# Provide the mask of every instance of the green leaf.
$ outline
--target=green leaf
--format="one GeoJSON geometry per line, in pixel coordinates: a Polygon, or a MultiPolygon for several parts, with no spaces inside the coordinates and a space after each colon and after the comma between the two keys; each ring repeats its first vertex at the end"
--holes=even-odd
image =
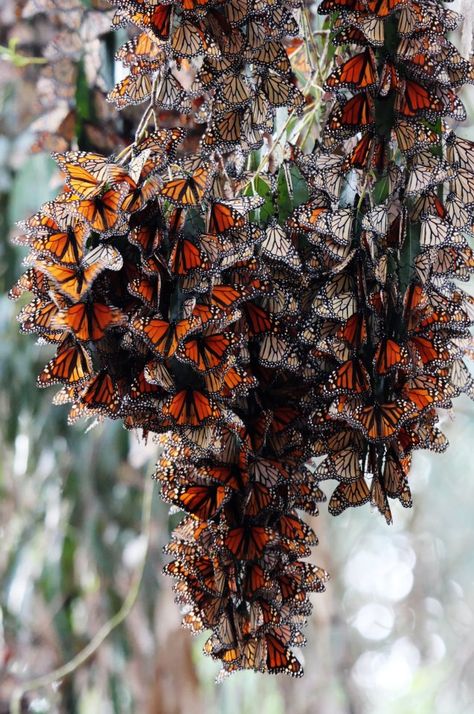
{"type": "Polygon", "coordinates": [[[301,173],[295,164],[286,164],[286,171],[282,166],[278,175],[277,185],[278,189],[278,215],[280,223],[284,223],[295,208],[309,199],[309,193],[307,184],[301,173]]]}
{"type": "Polygon", "coordinates": [[[260,176],[256,176],[245,189],[244,194],[250,196],[261,196],[264,200],[263,205],[252,213],[251,220],[264,224],[268,222],[270,218],[274,215],[274,208],[272,192],[269,182],[260,176]]]}

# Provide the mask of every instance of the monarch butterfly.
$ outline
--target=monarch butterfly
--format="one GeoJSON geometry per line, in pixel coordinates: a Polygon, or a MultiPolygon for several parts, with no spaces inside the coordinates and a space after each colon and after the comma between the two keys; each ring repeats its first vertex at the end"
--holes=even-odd
{"type": "Polygon", "coordinates": [[[433,286],[431,286],[428,294],[429,302],[419,322],[420,328],[441,329],[449,323],[451,328],[455,328],[456,331],[464,328],[471,324],[471,320],[465,305],[464,300],[460,292],[453,291],[449,298],[433,286]]]}
{"type": "Polygon", "coordinates": [[[464,105],[453,89],[446,87],[436,86],[435,91],[438,101],[441,101],[444,107],[443,114],[449,116],[457,122],[466,121],[467,115],[464,105]]]}
{"type": "Polygon", "coordinates": [[[106,234],[112,232],[119,233],[125,231],[122,209],[123,200],[129,191],[127,184],[123,184],[119,189],[110,189],[100,196],[90,199],[85,199],[77,201],[73,201],[72,205],[85,220],[91,229],[99,233],[106,234]]]}
{"type": "Polygon", "coordinates": [[[142,369],[135,374],[131,380],[127,396],[127,399],[132,401],[135,409],[140,402],[149,407],[151,397],[155,399],[163,395],[163,390],[156,384],[149,383],[146,379],[144,370],[142,369]]]}
{"type": "Polygon", "coordinates": [[[275,222],[273,222],[265,229],[265,236],[260,245],[261,254],[271,260],[282,262],[289,267],[295,269],[299,269],[301,265],[301,261],[297,252],[291,241],[288,237],[284,229],[275,222]]]}
{"type": "Polygon", "coordinates": [[[367,90],[374,87],[377,81],[377,76],[374,56],[372,50],[368,48],[365,51],[352,57],[347,61],[336,69],[328,78],[325,83],[325,86],[328,90],[345,88],[350,89],[367,90]]]}
{"type": "Polygon", "coordinates": [[[266,367],[274,368],[282,365],[285,359],[288,355],[291,349],[291,345],[286,337],[273,332],[269,333],[265,333],[260,339],[259,346],[259,362],[266,367]]]}
{"type": "Polygon", "coordinates": [[[260,283],[256,281],[255,285],[243,286],[234,286],[222,284],[214,285],[212,290],[211,301],[211,306],[216,306],[222,310],[229,311],[237,307],[240,303],[249,299],[259,292],[260,283]]]}
{"type": "Polygon", "coordinates": [[[411,331],[418,327],[421,317],[428,305],[428,298],[420,282],[412,281],[406,290],[403,300],[404,310],[404,321],[406,322],[408,330],[411,331]]]}
{"type": "Polygon", "coordinates": [[[251,518],[254,518],[261,514],[273,505],[274,508],[276,497],[276,493],[263,484],[255,483],[250,488],[245,504],[245,515],[251,518]]]}
{"type": "Polygon", "coordinates": [[[93,199],[101,193],[106,185],[118,183],[124,181],[126,176],[125,168],[114,164],[104,157],[98,154],[78,151],[74,151],[63,154],[53,154],[54,159],[65,174],[67,183],[73,193],[84,199],[93,199]]]}
{"type": "MultiPolygon", "coordinates": [[[[248,115],[245,110],[233,110],[220,115],[214,120],[210,122],[202,140],[202,145],[205,150],[220,147],[231,150],[234,146],[242,141],[243,137],[247,138],[244,130],[243,132],[244,122],[244,117],[248,115]]],[[[252,138],[250,142],[252,145],[252,138]]]]}
{"type": "Polygon", "coordinates": [[[398,118],[394,126],[394,131],[398,145],[401,151],[408,156],[415,154],[421,150],[435,145],[439,143],[439,135],[428,127],[421,123],[406,120],[398,118]]]}
{"type": "MultiPolygon", "coordinates": [[[[223,594],[227,583],[226,571],[220,567],[219,559],[215,557],[210,557],[206,555],[200,555],[200,557],[193,559],[193,571],[200,583],[211,593],[223,594]]],[[[228,630],[225,620],[219,624],[219,633],[221,637],[228,636],[228,630]]]]}
{"type": "Polygon", "coordinates": [[[335,409],[331,404],[330,411],[335,417],[341,415],[347,417],[350,423],[360,426],[368,439],[375,442],[390,439],[394,436],[406,420],[414,414],[415,406],[409,402],[401,399],[389,402],[383,403],[376,402],[370,405],[364,406],[357,406],[353,410],[349,404],[347,409],[345,404],[340,397],[339,404],[335,409]],[[341,408],[341,414],[337,413],[339,408],[341,408]]]}
{"type": "Polygon", "coordinates": [[[462,359],[454,359],[447,372],[449,380],[449,396],[456,396],[461,393],[465,393],[472,398],[473,396],[473,390],[474,380],[468,368],[462,359]]]}
{"type": "Polygon", "coordinates": [[[12,287],[8,294],[9,298],[15,300],[19,299],[24,292],[32,292],[34,295],[46,298],[51,287],[51,284],[45,273],[35,268],[28,268],[12,287]]]}
{"type": "Polygon", "coordinates": [[[158,44],[148,32],[142,32],[125,43],[115,54],[115,58],[127,67],[135,66],[144,71],[155,71],[163,66],[166,60],[166,53],[163,47],[158,44]]]}
{"type": "MultiPolygon", "coordinates": [[[[428,275],[432,273],[438,275],[449,276],[467,282],[474,269],[474,253],[468,246],[460,245],[462,246],[440,248],[432,257],[427,254],[426,262],[430,264],[426,266],[428,275]]],[[[425,268],[425,266],[419,265],[417,260],[416,270],[425,268]]],[[[422,256],[419,256],[421,262],[422,256]]]]}
{"type": "Polygon", "coordinates": [[[344,165],[344,169],[355,168],[367,170],[371,168],[375,169],[379,173],[384,173],[387,162],[387,154],[386,143],[384,138],[374,134],[372,130],[368,130],[363,136],[348,156],[344,165]]]}
{"type": "Polygon", "coordinates": [[[449,399],[446,394],[447,382],[441,378],[426,374],[415,377],[408,380],[403,387],[402,392],[405,398],[415,405],[418,412],[422,411],[428,407],[435,405],[439,406],[449,403],[449,399]]]}
{"type": "Polygon", "coordinates": [[[247,599],[252,599],[257,595],[263,592],[272,590],[273,586],[272,580],[258,562],[246,563],[245,577],[243,585],[243,590],[247,599]]]}
{"type": "Polygon", "coordinates": [[[173,9],[172,5],[164,5],[156,3],[154,5],[138,7],[132,0],[118,0],[117,5],[122,9],[126,11],[126,21],[134,24],[143,29],[151,31],[158,39],[163,41],[169,39],[170,31],[171,17],[173,9]]]}
{"type": "MultiPolygon", "coordinates": [[[[351,468],[344,467],[345,475],[347,478],[341,480],[351,481],[350,473],[354,464],[350,464],[353,457],[349,452],[352,451],[360,455],[361,460],[365,459],[364,454],[365,440],[362,434],[352,428],[343,428],[328,437],[325,444],[322,448],[323,452],[329,453],[329,457],[324,460],[320,465],[322,475],[324,476],[335,468],[335,464],[331,459],[338,459],[338,454],[342,454],[343,463],[348,459],[349,467],[351,468]]],[[[320,474],[317,470],[315,474],[320,474]]]]}
{"type": "Polygon", "coordinates": [[[273,40],[269,40],[262,46],[253,51],[249,49],[244,56],[257,65],[270,68],[276,72],[285,75],[289,75],[291,71],[291,66],[287,54],[283,45],[280,41],[273,40]]]}
{"type": "Polygon", "coordinates": [[[295,111],[299,110],[304,102],[304,99],[290,79],[269,70],[262,76],[257,90],[263,92],[272,108],[284,107],[291,103],[295,111]]]}
{"type": "MultiPolygon", "coordinates": [[[[445,205],[433,191],[430,191],[422,195],[415,201],[411,215],[412,220],[416,221],[420,220],[422,216],[424,217],[434,215],[446,219],[447,215],[447,211],[445,205]]],[[[454,196],[456,202],[459,200],[454,196]]]]}
{"type": "Polygon", "coordinates": [[[212,41],[209,35],[205,33],[197,23],[190,20],[183,20],[181,24],[174,30],[171,40],[171,47],[176,58],[185,58],[190,59],[206,53],[212,46],[212,41]]]}
{"type": "Polygon", "coordinates": [[[268,487],[275,487],[286,480],[285,472],[278,461],[265,458],[253,458],[249,464],[249,474],[252,480],[265,485],[268,487]]]}
{"type": "Polygon", "coordinates": [[[181,6],[182,4],[183,10],[192,12],[193,11],[200,10],[201,8],[205,10],[211,7],[215,4],[216,0],[180,0],[181,6]]]}
{"type": "Polygon", "coordinates": [[[395,498],[399,496],[405,484],[411,461],[411,457],[400,458],[392,448],[388,448],[383,473],[383,486],[385,491],[390,497],[395,498]]]}
{"type": "Polygon", "coordinates": [[[444,106],[442,101],[434,96],[427,88],[413,80],[406,80],[403,90],[398,93],[395,104],[395,111],[405,117],[412,117],[421,115],[434,116],[442,114],[444,110],[444,106]]]}
{"type": "Polygon", "coordinates": [[[252,96],[252,90],[245,78],[238,73],[233,72],[223,76],[216,89],[216,107],[218,111],[222,106],[222,110],[232,107],[240,108],[246,105],[250,100],[252,96]]]}
{"type": "Polygon", "coordinates": [[[290,513],[282,516],[277,520],[274,526],[280,532],[283,537],[293,540],[297,540],[304,541],[306,545],[316,545],[318,541],[316,535],[312,529],[294,514],[290,513]]]}
{"type": "Polygon", "coordinates": [[[68,423],[74,422],[82,416],[84,412],[103,413],[109,416],[117,415],[121,402],[119,391],[111,376],[105,368],[96,375],[80,393],[79,399],[74,405],[68,417],[68,423]]]}
{"type": "Polygon", "coordinates": [[[318,465],[315,474],[318,480],[335,479],[345,483],[350,483],[357,480],[363,476],[361,465],[361,455],[358,450],[351,446],[347,446],[326,457],[323,462],[318,465]]]}
{"type": "Polygon", "coordinates": [[[203,22],[208,40],[205,50],[206,54],[217,58],[221,55],[229,59],[236,59],[240,57],[245,47],[245,39],[243,34],[239,29],[231,27],[224,14],[215,10],[210,8],[203,18],[203,22]]]}
{"type": "Polygon", "coordinates": [[[81,341],[95,341],[101,339],[104,335],[106,330],[114,326],[124,325],[125,315],[117,308],[111,307],[105,304],[96,302],[92,303],[80,302],[60,311],[55,317],[52,323],[53,327],[67,329],[74,333],[75,337],[81,341]]]}
{"type": "Polygon", "coordinates": [[[340,483],[334,491],[328,505],[328,509],[331,515],[337,516],[349,507],[355,507],[363,505],[370,501],[370,490],[364,478],[360,478],[350,483],[340,483]]]}
{"type": "Polygon", "coordinates": [[[162,486],[162,494],[164,499],[173,503],[188,512],[203,520],[208,520],[216,515],[229,499],[232,492],[221,485],[213,484],[186,483],[178,486],[173,486],[170,488],[165,485],[162,486]]]}
{"type": "Polygon", "coordinates": [[[343,325],[336,328],[336,336],[345,341],[354,351],[358,351],[362,345],[366,343],[367,339],[367,326],[365,317],[362,312],[356,312],[352,315],[351,315],[343,325]]]}
{"type": "Polygon", "coordinates": [[[222,399],[231,399],[246,396],[250,390],[257,386],[257,380],[247,368],[232,366],[228,368],[224,367],[224,373],[218,371],[205,374],[204,377],[206,388],[210,393],[218,395],[222,399]]]}
{"type": "Polygon", "coordinates": [[[206,373],[222,366],[225,358],[229,352],[239,344],[240,340],[239,336],[231,333],[217,333],[219,334],[202,335],[188,340],[180,346],[176,354],[179,359],[189,363],[195,367],[198,371],[206,373]]]}
{"type": "Polygon", "coordinates": [[[444,182],[450,175],[450,169],[448,164],[425,150],[416,154],[411,165],[406,190],[406,194],[409,196],[417,195],[431,188],[436,184],[444,182]]]}
{"type": "Polygon", "coordinates": [[[332,40],[334,45],[349,44],[380,46],[384,44],[384,33],[385,25],[383,19],[373,15],[369,15],[359,12],[346,12],[335,20],[334,31],[338,30],[342,25],[344,28],[336,33],[332,40]]]}
{"type": "Polygon", "coordinates": [[[137,143],[134,144],[134,153],[137,154],[148,151],[150,152],[150,158],[153,163],[155,171],[162,170],[167,166],[169,162],[174,160],[178,146],[182,141],[185,135],[184,129],[176,128],[169,129],[163,128],[159,128],[154,131],[149,133],[137,143]]]}
{"type": "MultiPolygon", "coordinates": [[[[143,272],[148,276],[153,278],[158,276],[162,277],[165,272],[165,267],[163,258],[158,254],[160,253],[155,253],[146,259],[142,257],[141,264],[141,268],[143,272]]],[[[129,263],[127,266],[129,273],[133,275],[133,266],[129,263]]]]}
{"type": "Polygon", "coordinates": [[[446,157],[449,163],[455,168],[462,168],[468,171],[472,172],[472,170],[474,159],[474,143],[466,139],[456,136],[455,132],[450,132],[446,139],[446,157]]]}
{"type": "Polygon", "coordinates": [[[215,402],[198,390],[190,389],[183,389],[164,403],[161,410],[165,417],[170,417],[176,425],[180,426],[197,427],[201,426],[210,420],[215,420],[219,419],[221,415],[221,411],[215,402]]]}
{"type": "Polygon", "coordinates": [[[329,132],[336,135],[343,134],[345,135],[354,133],[358,130],[374,125],[374,107],[373,100],[368,93],[364,92],[354,96],[342,105],[337,105],[331,112],[327,124],[327,128],[329,132]]]}
{"type": "Polygon", "coordinates": [[[367,10],[368,8],[369,12],[375,14],[379,17],[387,17],[392,13],[400,9],[400,6],[406,5],[408,2],[408,0],[366,0],[367,10]]]}
{"type": "Polygon", "coordinates": [[[192,107],[191,102],[184,88],[175,76],[168,70],[163,76],[157,86],[153,94],[153,103],[156,107],[170,111],[178,112],[182,114],[190,114],[192,107]]]}
{"type": "Polygon", "coordinates": [[[455,195],[451,193],[445,198],[444,207],[445,215],[450,221],[453,226],[458,229],[464,228],[470,223],[469,213],[463,202],[458,199],[455,195]]]}
{"type": "Polygon", "coordinates": [[[239,560],[255,560],[261,558],[267,545],[273,541],[275,536],[271,529],[259,526],[252,526],[248,525],[231,529],[227,534],[224,541],[225,545],[232,554],[239,560]]]}
{"type": "Polygon", "coordinates": [[[56,263],[63,265],[77,264],[83,259],[85,246],[89,233],[89,227],[75,215],[69,216],[67,220],[58,222],[52,217],[45,215],[43,218],[44,226],[37,226],[32,229],[32,235],[27,237],[27,241],[33,253],[43,257],[50,258],[56,263]]]}
{"type": "Polygon", "coordinates": [[[37,378],[37,384],[41,387],[46,387],[58,383],[64,383],[70,385],[76,385],[81,383],[90,377],[92,370],[92,362],[89,352],[81,345],[68,338],[66,338],[58,348],[56,355],[45,367],[37,378]]]}
{"type": "Polygon", "coordinates": [[[387,524],[390,525],[393,521],[391,510],[385,493],[380,480],[378,477],[374,476],[371,483],[370,490],[370,502],[379,512],[384,517],[387,524]]]}
{"type": "Polygon", "coordinates": [[[181,341],[200,327],[200,320],[194,316],[176,322],[169,322],[165,320],[158,314],[154,317],[136,317],[131,320],[130,325],[131,330],[138,334],[161,359],[167,359],[174,355],[181,341]]]}
{"type": "Polygon", "coordinates": [[[216,305],[210,305],[202,303],[198,303],[191,309],[191,315],[199,319],[203,329],[210,326],[222,328],[235,320],[239,317],[239,313],[235,311],[230,313],[230,314],[224,311],[216,305]]]}
{"type": "Polygon", "coordinates": [[[290,227],[293,227],[293,220],[296,224],[296,227],[307,228],[314,230],[318,223],[321,216],[325,214],[330,208],[326,197],[321,196],[304,203],[296,209],[295,215],[289,219],[289,223],[290,227]]]}
{"type": "Polygon", "coordinates": [[[325,318],[330,318],[345,322],[357,311],[357,299],[353,292],[343,292],[337,297],[332,300],[314,299],[313,301],[312,308],[315,314],[325,318]]]}
{"type": "Polygon", "coordinates": [[[443,433],[432,424],[426,424],[422,423],[417,424],[417,437],[418,439],[417,448],[428,449],[435,452],[441,453],[445,451],[449,444],[448,440],[443,433]]]}
{"type": "Polygon", "coordinates": [[[129,167],[129,175],[126,180],[129,185],[129,192],[124,198],[121,206],[122,210],[131,213],[143,209],[148,202],[158,194],[161,184],[157,176],[149,174],[156,169],[153,160],[148,160],[150,156],[150,150],[147,150],[135,156],[132,160],[129,167]]]}
{"type": "Polygon", "coordinates": [[[182,177],[172,179],[164,183],[160,192],[162,196],[176,205],[185,207],[192,206],[198,206],[203,199],[208,188],[210,176],[210,164],[204,163],[193,170],[195,171],[182,177]]]}
{"type": "Polygon", "coordinates": [[[232,25],[239,25],[246,21],[249,18],[250,12],[249,4],[247,0],[232,0],[229,2],[224,4],[223,7],[228,22],[232,25]]]}
{"type": "Polygon", "coordinates": [[[175,392],[176,390],[175,384],[172,376],[170,372],[163,363],[156,360],[151,360],[145,364],[144,371],[144,379],[150,384],[159,386],[169,394],[175,392]]]}
{"type": "Polygon", "coordinates": [[[48,261],[36,262],[38,270],[45,273],[57,287],[60,292],[73,300],[79,300],[89,291],[98,275],[106,269],[113,270],[120,269],[120,262],[114,263],[112,258],[99,252],[95,249],[85,256],[79,265],[70,267],[62,266],[48,261]]]}
{"type": "Polygon", "coordinates": [[[303,676],[303,668],[301,664],[286,645],[274,634],[271,631],[264,634],[267,652],[266,655],[266,664],[268,672],[272,674],[284,673],[295,677],[299,677],[303,676]]]}
{"type": "Polygon", "coordinates": [[[134,105],[142,103],[150,97],[152,93],[153,85],[150,75],[137,71],[132,67],[132,72],[124,78],[108,93],[106,98],[108,102],[114,103],[117,109],[122,109],[130,105],[134,105]]]}
{"type": "Polygon", "coordinates": [[[244,216],[239,213],[233,206],[232,202],[214,201],[211,202],[208,218],[207,232],[211,234],[218,235],[227,231],[244,227],[246,223],[244,216]]]}
{"type": "Polygon", "coordinates": [[[234,465],[213,464],[199,467],[198,472],[200,477],[225,485],[235,491],[243,491],[248,483],[248,473],[234,465]]]}
{"type": "Polygon", "coordinates": [[[474,184],[472,180],[473,175],[472,171],[459,166],[455,171],[454,175],[449,184],[449,191],[453,194],[464,204],[474,204],[474,184]]]}
{"type": "Polygon", "coordinates": [[[375,368],[378,374],[385,375],[395,368],[405,367],[410,364],[410,357],[407,348],[399,344],[394,340],[389,338],[385,338],[378,343],[374,359],[375,368]]]}
{"type": "Polygon", "coordinates": [[[422,248],[427,248],[440,247],[449,244],[454,244],[462,241],[462,236],[455,233],[451,225],[440,217],[431,215],[431,216],[422,217],[420,233],[420,244],[422,248]]]}
{"type": "Polygon", "coordinates": [[[131,243],[140,249],[142,255],[146,258],[151,257],[156,251],[163,240],[164,234],[160,226],[159,213],[155,220],[151,219],[150,223],[142,223],[131,230],[128,238],[131,243]]]}
{"type": "Polygon", "coordinates": [[[328,379],[324,386],[324,392],[332,394],[361,394],[370,390],[370,384],[368,372],[359,359],[349,359],[329,375],[328,379]]]}
{"type": "Polygon", "coordinates": [[[189,276],[197,271],[202,272],[206,272],[210,270],[212,266],[207,256],[200,246],[191,240],[180,235],[176,240],[171,251],[169,262],[169,267],[172,274],[181,277],[189,276]]]}
{"type": "Polygon", "coordinates": [[[128,282],[127,289],[130,294],[138,298],[150,308],[153,310],[157,309],[159,302],[161,290],[161,280],[160,276],[150,277],[144,274],[140,274],[128,282]]]}
{"type": "Polygon", "coordinates": [[[16,319],[20,322],[21,328],[21,332],[28,333],[33,332],[50,335],[56,332],[60,341],[62,336],[60,330],[54,330],[53,321],[59,310],[59,301],[56,296],[54,300],[36,297],[23,308],[18,315],[16,319]]]}

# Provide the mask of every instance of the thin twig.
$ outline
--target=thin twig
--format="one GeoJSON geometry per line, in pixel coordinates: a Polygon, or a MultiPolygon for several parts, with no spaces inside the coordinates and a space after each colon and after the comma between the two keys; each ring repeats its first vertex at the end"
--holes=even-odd
{"type": "Polygon", "coordinates": [[[14,689],[10,700],[10,714],[21,714],[21,700],[25,693],[50,686],[73,673],[87,661],[99,648],[110,634],[127,618],[137,601],[141,586],[150,543],[152,505],[154,486],[152,479],[147,479],[145,484],[142,505],[142,534],[145,538],[145,547],[143,557],[134,574],[129,591],[119,611],[103,625],[86,646],[70,660],[53,671],[20,684],[14,689]]]}

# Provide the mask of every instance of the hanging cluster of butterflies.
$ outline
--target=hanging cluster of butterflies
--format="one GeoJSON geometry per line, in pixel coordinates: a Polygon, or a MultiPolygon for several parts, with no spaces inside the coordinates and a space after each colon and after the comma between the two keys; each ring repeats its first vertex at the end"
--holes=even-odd
{"type": "Polygon", "coordinates": [[[205,156],[217,151],[239,150],[245,153],[262,145],[264,131],[272,134],[275,111],[278,107],[302,108],[304,100],[296,85],[284,43],[286,37],[297,35],[299,29],[292,11],[300,6],[299,0],[288,2],[261,0],[177,0],[166,2],[144,2],[140,0],[118,0],[114,3],[118,8],[113,23],[118,27],[133,24],[140,32],[118,50],[116,56],[130,71],[111,91],[108,98],[121,108],[151,99],[156,112],[175,112],[185,116],[191,114],[194,121],[201,125],[201,154],[205,156]]]}
{"type": "Polygon", "coordinates": [[[65,181],[63,193],[22,224],[21,244],[29,246],[28,269],[10,292],[15,299],[28,290],[34,297],[19,313],[21,329],[56,347],[56,353],[37,378],[40,386],[61,385],[54,403],[70,403],[69,420],[112,418],[156,436],[162,449],[155,474],[165,501],[185,515],[166,549],[172,560],[164,570],[175,579],[176,600],[183,606],[184,624],[194,632],[212,630],[203,650],[222,663],[222,675],[241,669],[301,676],[303,667],[292,649],[305,644],[301,630],[310,611],[309,592],[322,591],[328,574],[304,560],[318,540],[298,512],[316,515],[323,479],[340,481],[328,504],[331,514],[371,501],[390,522],[389,498],[411,505],[407,477],[414,448],[445,449],[446,441],[438,426],[437,408],[450,408],[453,397],[473,391],[473,383],[463,359],[473,315],[472,301],[452,280],[468,280],[474,263],[467,239],[474,216],[474,145],[453,135],[444,122],[465,116],[453,88],[471,79],[471,67],[443,36],[458,18],[433,0],[324,0],[320,12],[340,11],[334,21],[334,43],[358,47],[326,80],[326,89],[336,97],[323,133],[322,146],[308,156],[293,145],[281,166],[267,169],[266,219],[257,221],[263,198],[237,193],[238,183],[224,168],[230,157],[260,145],[278,106],[299,109],[303,100],[295,86],[283,40],[295,34],[295,2],[181,0],[176,2],[120,0],[114,25],[131,22],[141,31],[117,53],[131,73],[111,94],[120,107],[149,97],[154,129],[141,128],[133,145],[114,158],[78,151],[54,154],[65,181]],[[158,126],[158,109],[207,117],[199,153],[188,153],[184,128],[158,126]],[[278,220],[283,175],[289,191],[293,176],[305,182],[310,196],[283,222],[278,220]]]}
{"type": "Polygon", "coordinates": [[[438,2],[413,0],[362,1],[323,0],[319,12],[340,11],[334,25],[334,44],[356,46],[326,79],[325,89],[335,97],[323,133],[323,148],[312,155],[295,158],[311,189],[310,201],[298,207],[288,222],[292,231],[309,242],[314,275],[304,297],[306,318],[299,340],[310,348],[308,361],[322,374],[314,390],[315,408],[309,417],[321,442],[317,455],[326,455],[314,471],[318,480],[335,479],[340,481],[329,502],[329,511],[336,516],[349,507],[371,502],[391,523],[390,499],[398,499],[405,507],[412,504],[407,478],[413,450],[421,448],[442,452],[448,444],[438,425],[438,408],[451,408],[453,398],[464,392],[474,396],[473,380],[462,357],[471,344],[470,330],[474,316],[474,300],[453,281],[467,281],[474,270],[474,256],[468,242],[472,235],[474,199],[474,144],[455,135],[447,124],[465,119],[465,109],[453,89],[474,78],[474,70],[444,35],[458,25],[461,18],[438,2]]]}
{"type": "Polygon", "coordinates": [[[56,353],[38,376],[38,386],[61,385],[54,403],[70,403],[69,422],[85,417],[122,419],[126,427],[160,435],[162,453],[156,473],[165,500],[188,514],[175,532],[168,552],[176,557],[166,569],[178,578],[177,599],[189,606],[185,621],[195,632],[205,627],[214,630],[205,651],[222,661],[225,673],[241,668],[301,675],[302,667],[290,648],[304,643],[300,629],[310,610],[308,592],[323,589],[327,573],[302,561],[316,542],[314,531],[299,518],[296,508],[316,513],[316,502],[324,496],[304,464],[312,454],[297,427],[299,390],[289,389],[288,374],[297,381],[298,356],[291,352],[291,337],[282,318],[293,314],[298,307],[279,286],[295,280],[300,263],[283,230],[273,223],[262,230],[248,218],[263,202],[260,197],[234,196],[231,182],[217,165],[181,152],[185,133],[182,128],[156,129],[135,142],[123,162],[87,152],[73,151],[53,155],[66,180],[63,193],[22,224],[18,243],[29,246],[28,269],[10,292],[15,299],[30,290],[34,297],[18,313],[21,329],[56,347],[56,353]]]}

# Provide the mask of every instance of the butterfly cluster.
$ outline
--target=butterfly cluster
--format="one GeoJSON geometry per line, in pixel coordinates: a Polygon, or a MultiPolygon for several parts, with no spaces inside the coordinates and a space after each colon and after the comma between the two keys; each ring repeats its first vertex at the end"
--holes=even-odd
{"type": "Polygon", "coordinates": [[[19,313],[20,328],[56,346],[56,353],[38,377],[39,386],[61,385],[53,401],[71,404],[69,419],[111,417],[156,436],[162,450],[155,473],[164,501],[185,514],[166,549],[184,624],[194,632],[212,630],[204,651],[222,663],[223,676],[240,668],[299,676],[303,669],[292,648],[305,644],[301,629],[311,609],[309,592],[324,590],[325,571],[305,561],[318,539],[299,513],[317,514],[317,503],[326,500],[319,483],[329,478],[340,481],[329,501],[330,513],[371,502],[390,521],[389,498],[412,503],[407,478],[414,448],[445,449],[446,441],[438,426],[438,408],[450,408],[453,397],[474,391],[463,357],[472,323],[472,299],[452,281],[468,279],[474,266],[468,239],[473,219],[474,145],[451,132],[447,122],[465,117],[454,88],[472,79],[471,66],[444,37],[458,17],[433,0],[323,0],[319,11],[334,13],[334,44],[357,47],[327,78],[325,88],[334,98],[319,145],[309,156],[290,145],[282,166],[267,166],[268,196],[239,191],[241,160],[272,131],[276,107],[298,111],[304,102],[292,74],[284,39],[297,33],[295,2],[181,0],[174,2],[119,0],[114,24],[134,23],[140,32],[116,53],[131,72],[109,95],[119,107],[149,99],[135,142],[113,158],[78,150],[54,154],[66,181],[62,193],[23,224],[19,242],[29,247],[28,270],[11,290],[13,298],[32,291],[34,297],[19,313]],[[278,207],[282,176],[302,180],[309,194],[282,220],[278,207]],[[200,136],[199,152],[189,152],[189,135],[200,136]],[[159,125],[160,111],[166,111],[166,128],[159,125]],[[266,219],[257,212],[265,201],[266,219]]]}
{"type": "MultiPolygon", "coordinates": [[[[166,501],[187,514],[167,549],[173,559],[165,569],[177,579],[176,598],[187,610],[183,621],[194,631],[213,630],[204,651],[222,661],[224,673],[241,668],[301,675],[302,667],[290,648],[305,644],[300,630],[310,610],[308,592],[323,590],[327,573],[303,561],[316,541],[315,532],[300,519],[296,508],[314,513],[323,494],[304,465],[311,454],[304,442],[297,405],[301,390],[293,391],[299,359],[286,324],[299,306],[284,285],[296,282],[301,261],[282,228],[274,223],[261,227],[249,219],[264,200],[236,194],[233,181],[221,167],[235,143],[217,140],[198,155],[186,153],[185,131],[179,127],[145,131],[121,157],[109,158],[88,152],[72,151],[53,155],[66,180],[63,192],[23,224],[18,242],[29,247],[28,269],[11,291],[14,298],[29,290],[34,297],[18,314],[22,331],[36,333],[42,341],[56,345],[56,353],[37,378],[39,386],[61,385],[53,401],[70,404],[69,422],[85,417],[122,419],[126,427],[158,435],[162,451],[155,475],[166,501]]],[[[176,36],[194,37],[189,28],[209,24],[205,11],[215,20],[230,16],[237,35],[255,37],[262,22],[262,47],[251,50],[258,67],[253,88],[240,107],[249,114],[258,101],[268,117],[284,99],[267,101],[276,62],[266,68],[266,53],[277,50],[282,72],[277,79],[282,92],[289,75],[289,62],[281,40],[270,39],[277,31],[277,17],[287,17],[288,10],[275,7],[270,14],[249,7],[241,18],[232,5],[197,7],[120,2],[120,17],[137,22],[137,15],[156,18],[158,13],[174,18],[168,44],[147,29],[125,47],[148,41],[177,67],[176,36]]],[[[216,82],[206,101],[213,103],[230,101],[227,80],[237,82],[251,51],[247,49],[227,70],[220,71],[224,57],[214,58],[216,82]]],[[[285,100],[290,106],[298,91],[288,88],[285,100]]],[[[248,151],[240,134],[236,135],[241,152],[248,151]]],[[[173,99],[175,112],[182,115],[184,106],[173,99]]],[[[210,57],[201,57],[202,75],[210,57]]],[[[140,76],[146,76],[139,51],[140,76]]],[[[158,89],[150,106],[157,108],[158,89]]]]}
{"type": "Polygon", "coordinates": [[[438,427],[438,408],[452,408],[452,399],[463,392],[473,396],[473,381],[462,354],[469,345],[473,314],[473,299],[453,281],[467,281],[474,270],[474,257],[468,241],[472,234],[473,208],[474,144],[455,135],[447,122],[459,122],[467,116],[454,88],[474,78],[473,69],[444,35],[459,24],[460,17],[437,2],[412,0],[385,0],[354,2],[324,0],[318,11],[339,13],[333,25],[335,45],[355,45],[354,52],[327,77],[325,88],[335,97],[323,133],[323,147],[311,156],[299,157],[299,165],[312,189],[310,200],[295,211],[289,227],[310,242],[315,275],[305,296],[307,318],[299,339],[309,346],[314,368],[322,372],[319,386],[315,386],[316,408],[311,417],[323,443],[319,453],[326,456],[316,469],[317,480],[336,479],[340,482],[329,501],[329,511],[336,516],[348,507],[370,502],[391,522],[389,499],[398,499],[405,507],[412,504],[407,478],[413,450],[421,448],[443,451],[448,443],[438,427]]]}
{"type": "Polygon", "coordinates": [[[215,151],[238,151],[246,153],[261,146],[264,133],[272,134],[275,112],[278,107],[302,108],[304,102],[303,95],[298,90],[285,47],[284,39],[298,35],[299,27],[291,11],[299,6],[299,1],[269,3],[265,0],[254,1],[246,0],[181,0],[143,3],[138,0],[118,0],[114,24],[118,27],[132,23],[140,32],[118,50],[116,56],[130,72],[109,93],[108,99],[121,108],[150,99],[155,111],[180,113],[182,121],[191,114],[195,133],[201,137],[201,156],[210,156],[215,151]]]}

